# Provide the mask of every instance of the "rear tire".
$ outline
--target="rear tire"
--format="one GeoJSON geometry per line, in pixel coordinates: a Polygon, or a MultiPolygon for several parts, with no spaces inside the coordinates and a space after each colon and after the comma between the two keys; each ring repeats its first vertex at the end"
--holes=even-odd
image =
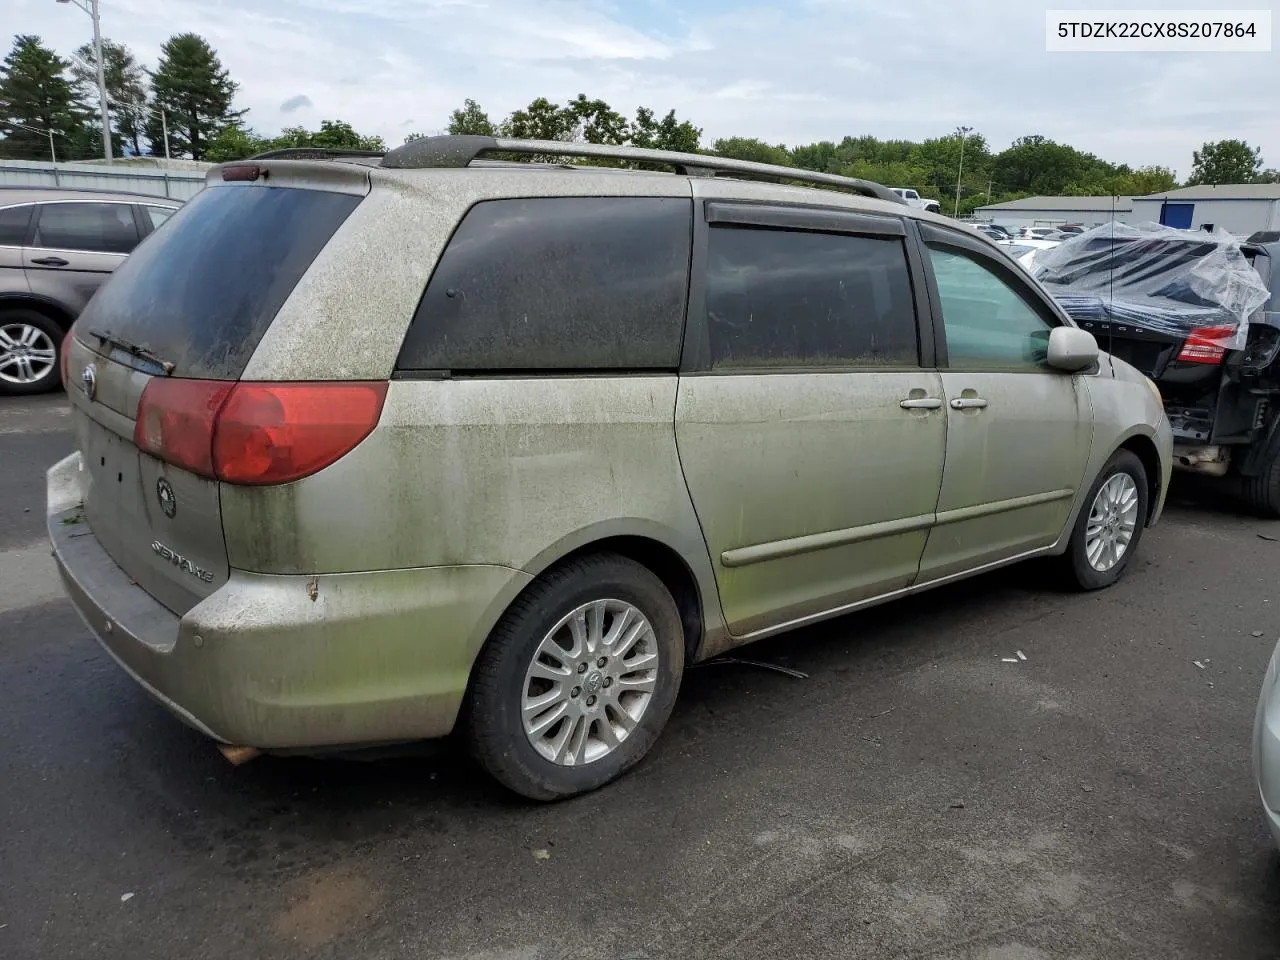
{"type": "Polygon", "coordinates": [[[51,391],[60,385],[60,350],[65,331],[53,319],[38,311],[24,306],[0,310],[0,395],[32,395],[51,391]]]}
{"type": "Polygon", "coordinates": [[[1280,450],[1274,452],[1256,476],[1242,477],[1242,490],[1244,497],[1250,508],[1264,518],[1273,519],[1280,518],[1280,450]]]}
{"type": "Polygon", "coordinates": [[[499,783],[532,800],[554,801],[596,789],[623,774],[648,752],[671,714],[683,674],[685,642],[678,607],[662,581],[646,567],[618,554],[598,554],[574,560],[538,578],[514,603],[491,634],[475,666],[466,708],[466,728],[472,755],[499,783]]]}
{"type": "Polygon", "coordinates": [[[1116,452],[1096,478],[1077,517],[1066,552],[1062,560],[1069,582],[1080,590],[1096,590],[1112,585],[1124,574],[1139,544],[1149,511],[1147,476],[1141,460],[1132,452],[1123,449],[1116,452]]]}

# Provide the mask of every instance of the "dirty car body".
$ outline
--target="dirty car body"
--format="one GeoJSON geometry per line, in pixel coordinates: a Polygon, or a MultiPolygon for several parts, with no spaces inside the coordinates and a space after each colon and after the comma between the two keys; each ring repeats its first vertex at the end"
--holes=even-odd
{"type": "Polygon", "coordinates": [[[750,641],[1031,557],[1059,555],[1082,587],[1104,587],[1121,574],[1143,529],[1160,517],[1170,466],[1170,428],[1149,380],[1098,349],[995,244],[857,182],[849,194],[702,175],[677,156],[674,173],[456,160],[476,139],[440,137],[379,159],[266,159],[214,168],[206,188],[120,270],[74,327],[65,360],[78,451],[49,471],[49,532],[68,593],[103,646],[143,687],[185,721],[221,743],[270,750],[310,750],[442,737],[461,725],[481,763],[509,787],[538,800],[567,796],[605,783],[644,756],[670,711],[684,666],[750,641]]]}

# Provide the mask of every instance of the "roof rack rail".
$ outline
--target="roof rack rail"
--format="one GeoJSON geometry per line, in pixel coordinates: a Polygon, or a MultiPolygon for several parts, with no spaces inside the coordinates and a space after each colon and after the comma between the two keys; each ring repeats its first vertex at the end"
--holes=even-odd
{"type": "Polygon", "coordinates": [[[707,155],[590,143],[532,140],[470,135],[420,137],[383,155],[380,167],[402,169],[425,168],[463,168],[483,154],[492,153],[573,157],[594,157],[664,165],[672,168],[680,175],[713,177],[720,174],[739,174],[832,186],[877,199],[904,204],[904,199],[884,186],[870,181],[784,166],[707,155]]]}
{"type": "Polygon", "coordinates": [[[321,160],[351,158],[381,158],[385,156],[385,151],[339,148],[314,147],[295,147],[270,150],[245,158],[249,161],[268,159],[310,160],[321,160]]]}

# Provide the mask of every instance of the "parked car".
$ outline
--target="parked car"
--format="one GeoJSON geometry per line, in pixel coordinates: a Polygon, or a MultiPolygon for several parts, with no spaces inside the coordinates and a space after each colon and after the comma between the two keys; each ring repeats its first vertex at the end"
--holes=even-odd
{"type": "Polygon", "coordinates": [[[0,188],[0,394],[32,394],[55,389],[59,382],[59,352],[63,338],[92,295],[137,244],[177,210],[177,201],[121,193],[8,187],[0,188]]]}
{"type": "Polygon", "coordinates": [[[1274,844],[1280,847],[1280,644],[1274,649],[1263,679],[1255,715],[1252,740],[1252,767],[1260,804],[1274,844]]]}
{"type": "Polygon", "coordinates": [[[1280,288],[1280,243],[1241,244],[1229,234],[1182,231],[1166,227],[1116,224],[1095,229],[1060,246],[1052,256],[1036,258],[1037,276],[1079,324],[1094,334],[1111,353],[1131,363],[1159,385],[1174,430],[1176,468],[1218,477],[1234,475],[1251,506],[1263,516],[1280,517],[1280,318],[1275,291],[1280,288]]]}
{"type": "Polygon", "coordinates": [[[764,637],[1032,557],[1053,557],[1078,588],[1104,588],[1125,573],[1145,529],[1160,517],[1170,469],[1170,429],[1150,381],[1109,356],[991,241],[908,208],[884,187],[858,180],[820,181],[845,192],[732,178],[734,174],[803,182],[806,172],[712,157],[589,144],[445,137],[418,139],[377,159],[292,160],[288,151],[212,168],[207,187],[117,271],[72,329],[66,373],[78,450],[48,473],[48,529],[68,593],[105,648],[149,693],[239,759],[258,750],[314,750],[463,734],[480,763],[509,789],[543,801],[606,784],[646,754],[668,718],[686,666],[764,637]],[[677,173],[531,163],[494,166],[477,157],[496,152],[661,163],[677,173]]]}
{"type": "Polygon", "coordinates": [[[911,188],[889,188],[905,201],[909,206],[935,213],[941,213],[940,203],[934,199],[922,198],[916,190],[911,188]]]}
{"type": "Polygon", "coordinates": [[[1056,239],[1061,240],[1060,232],[1057,228],[1051,227],[1024,227],[1021,232],[1020,236],[1024,239],[1033,239],[1037,240],[1056,239]]]}

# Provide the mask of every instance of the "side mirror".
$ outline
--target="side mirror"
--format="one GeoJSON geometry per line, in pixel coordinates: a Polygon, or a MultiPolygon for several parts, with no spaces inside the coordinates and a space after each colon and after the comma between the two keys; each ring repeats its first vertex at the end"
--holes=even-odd
{"type": "Polygon", "coordinates": [[[1091,333],[1075,327],[1062,326],[1052,329],[1050,334],[1046,361],[1050,367],[1068,372],[1075,373],[1088,369],[1098,361],[1100,352],[1097,342],[1091,333]]]}

